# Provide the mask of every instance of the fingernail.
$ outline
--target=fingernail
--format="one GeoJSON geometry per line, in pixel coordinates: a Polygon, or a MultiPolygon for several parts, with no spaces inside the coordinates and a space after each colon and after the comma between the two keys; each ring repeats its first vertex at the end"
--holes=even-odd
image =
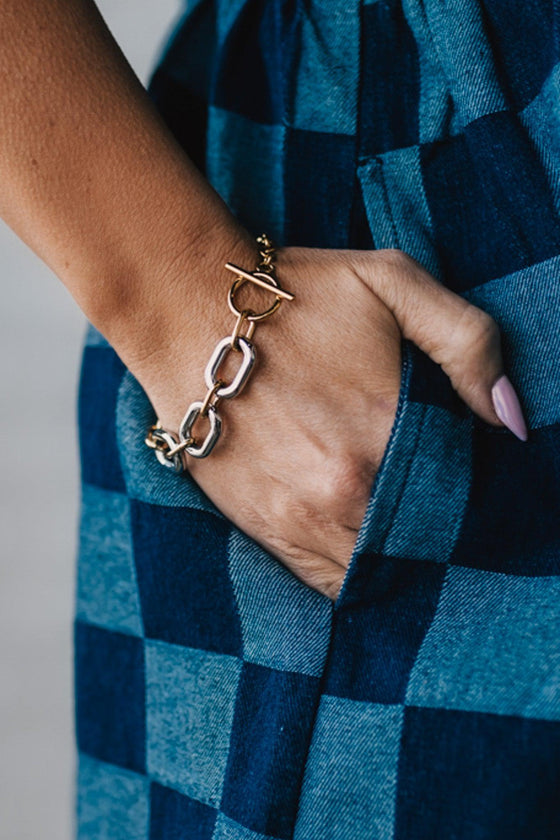
{"type": "Polygon", "coordinates": [[[497,415],[507,428],[509,428],[521,441],[526,441],[528,436],[527,428],[519,401],[515,391],[509,379],[506,375],[502,375],[496,382],[491,390],[492,401],[497,415]]]}

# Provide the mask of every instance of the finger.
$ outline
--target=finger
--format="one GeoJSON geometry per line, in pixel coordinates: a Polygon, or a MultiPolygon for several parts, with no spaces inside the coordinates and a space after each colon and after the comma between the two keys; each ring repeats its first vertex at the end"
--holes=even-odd
{"type": "Polygon", "coordinates": [[[519,403],[512,385],[504,374],[500,334],[497,324],[488,314],[451,291],[437,281],[415,260],[402,252],[390,250],[376,253],[376,260],[368,263],[364,279],[372,290],[392,312],[405,338],[410,339],[442,368],[450,378],[455,390],[476,414],[492,425],[507,425],[520,439],[527,439],[527,429],[519,403]]]}

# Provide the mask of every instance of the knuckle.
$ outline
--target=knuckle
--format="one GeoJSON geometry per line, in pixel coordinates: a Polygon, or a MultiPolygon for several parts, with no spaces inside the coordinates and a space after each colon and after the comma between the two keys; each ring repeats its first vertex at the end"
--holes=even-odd
{"type": "Polygon", "coordinates": [[[484,314],[485,318],[484,337],[486,344],[492,347],[499,345],[501,340],[501,336],[499,327],[492,317],[485,313],[484,314]]]}
{"type": "Polygon", "coordinates": [[[314,501],[299,494],[285,493],[276,499],[274,507],[273,518],[276,525],[273,529],[274,539],[278,539],[282,533],[303,532],[307,534],[315,534],[321,530],[322,520],[322,511],[314,501]]]}
{"type": "Polygon", "coordinates": [[[331,458],[321,482],[320,494],[322,507],[329,515],[335,515],[337,519],[346,511],[351,510],[367,502],[369,494],[369,483],[364,464],[354,455],[331,458]]]}
{"type": "Polygon", "coordinates": [[[388,266],[399,269],[409,265],[411,258],[402,250],[395,248],[388,248],[379,253],[380,256],[388,266]]]}
{"type": "Polygon", "coordinates": [[[484,311],[473,305],[469,305],[459,323],[456,336],[459,344],[465,351],[494,349],[499,344],[500,338],[500,332],[498,326],[492,317],[484,311]]]}

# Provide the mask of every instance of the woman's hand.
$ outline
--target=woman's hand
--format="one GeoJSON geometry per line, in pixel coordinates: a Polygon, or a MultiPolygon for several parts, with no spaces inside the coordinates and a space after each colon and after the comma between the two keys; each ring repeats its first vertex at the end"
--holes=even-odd
{"type": "MultiPolygon", "coordinates": [[[[237,398],[219,404],[225,430],[208,459],[187,458],[189,472],[217,507],[236,525],[286,565],[301,581],[334,599],[339,592],[395,416],[401,376],[400,334],[411,339],[445,369],[458,393],[478,415],[491,424],[501,425],[492,405],[491,388],[503,373],[498,329],[490,317],[440,285],[412,259],[394,250],[367,252],[287,248],[280,251],[277,263],[281,285],[295,293],[295,300],[283,306],[256,331],[257,364],[247,386],[237,398]]],[[[173,349],[147,358],[133,371],[146,390],[164,427],[176,431],[190,402],[205,395],[203,368],[215,343],[229,333],[227,327],[206,340],[204,350],[193,347],[192,338],[173,337],[173,349]]],[[[270,305],[269,293],[243,287],[251,299],[241,305],[261,310],[270,305]]],[[[219,376],[229,382],[238,363],[230,352],[219,376]]],[[[233,318],[225,306],[225,293],[230,281],[224,276],[224,323],[233,326],[233,318]]]]}
{"type": "MultiPolygon", "coordinates": [[[[190,402],[205,395],[203,369],[218,340],[232,332],[232,321],[224,300],[229,280],[222,267],[226,260],[248,267],[254,266],[255,245],[176,142],[125,60],[92,1],[72,3],[50,0],[48,10],[32,0],[0,0],[0,70],[9,82],[2,87],[0,215],[61,278],[92,323],[99,328],[144,387],[164,425],[176,431],[190,402]]],[[[257,331],[258,368],[244,393],[224,406],[224,436],[208,460],[188,460],[193,477],[222,511],[311,586],[334,598],[340,587],[393,422],[399,388],[401,331],[443,366],[463,399],[486,421],[497,424],[489,392],[501,372],[498,332],[489,318],[434,282],[416,263],[395,251],[359,252],[286,248],[279,255],[280,282],[297,295],[257,331]]],[[[503,379],[498,408],[515,410],[515,399],[503,379]]]]}

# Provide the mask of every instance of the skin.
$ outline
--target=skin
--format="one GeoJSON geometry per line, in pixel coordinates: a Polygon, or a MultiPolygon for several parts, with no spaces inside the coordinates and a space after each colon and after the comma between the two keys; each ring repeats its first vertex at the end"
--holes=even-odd
{"type": "MultiPolygon", "coordinates": [[[[169,132],[90,0],[0,0],[0,182],[0,215],[61,279],[91,322],[104,334],[145,390],[165,428],[176,431],[191,400],[204,397],[203,370],[218,340],[231,333],[234,319],[225,302],[232,276],[222,268],[226,260],[251,269],[258,262],[256,244],[197,170],[169,132]]],[[[211,456],[200,461],[187,456],[187,469],[219,509],[308,585],[336,600],[395,417],[400,381],[400,342],[404,334],[441,365],[464,401],[486,422],[502,426],[494,411],[489,390],[503,372],[498,329],[490,317],[441,286],[408,255],[388,249],[372,252],[285,248],[277,255],[278,278],[296,296],[256,330],[257,367],[241,396],[223,405],[224,432],[211,456]]],[[[244,288],[246,305],[257,309],[270,304],[265,291],[244,288]]],[[[226,380],[236,366],[230,356],[221,373],[226,380]]]]}

